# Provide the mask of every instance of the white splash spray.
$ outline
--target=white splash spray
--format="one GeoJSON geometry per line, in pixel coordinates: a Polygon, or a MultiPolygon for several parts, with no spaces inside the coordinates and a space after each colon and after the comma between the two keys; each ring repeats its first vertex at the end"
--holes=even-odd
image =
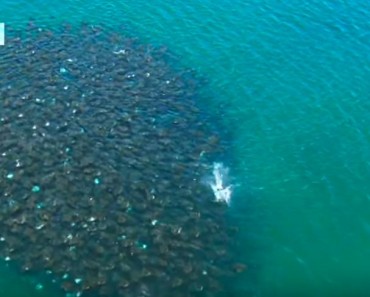
{"type": "Polygon", "coordinates": [[[213,191],[215,196],[215,200],[218,202],[224,202],[230,205],[233,187],[231,184],[227,184],[229,169],[226,167],[221,163],[214,163],[213,166],[213,174],[212,178],[207,179],[207,182],[213,191]]]}

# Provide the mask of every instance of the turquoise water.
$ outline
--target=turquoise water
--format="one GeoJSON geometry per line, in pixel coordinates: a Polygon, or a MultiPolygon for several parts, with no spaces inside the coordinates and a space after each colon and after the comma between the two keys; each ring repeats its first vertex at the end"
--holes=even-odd
{"type": "MultiPolygon", "coordinates": [[[[231,219],[241,227],[238,240],[241,256],[250,268],[237,279],[234,290],[239,292],[252,286],[256,296],[279,296],[305,292],[306,296],[350,295],[364,296],[369,273],[370,239],[370,107],[368,78],[370,74],[370,3],[363,1],[275,1],[271,0],[231,1],[192,0],[188,1],[98,1],[34,1],[30,2],[5,0],[0,3],[0,21],[13,25],[20,24],[32,17],[40,24],[54,25],[64,21],[74,23],[83,21],[108,24],[125,23],[129,32],[147,42],[166,46],[177,55],[184,66],[194,68],[209,81],[206,104],[232,132],[233,145],[230,152],[234,161],[228,164],[233,177],[240,186],[236,190],[229,210],[231,219]]],[[[16,275],[4,265],[0,271],[2,296],[56,296],[51,289],[33,290],[36,280],[16,275]]]]}

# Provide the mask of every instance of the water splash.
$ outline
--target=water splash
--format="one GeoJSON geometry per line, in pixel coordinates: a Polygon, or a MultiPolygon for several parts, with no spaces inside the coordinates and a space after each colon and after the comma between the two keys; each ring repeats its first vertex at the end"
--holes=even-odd
{"type": "Polygon", "coordinates": [[[212,177],[208,178],[206,182],[211,188],[215,196],[216,203],[217,202],[224,202],[229,205],[230,205],[233,188],[233,185],[229,184],[228,185],[228,180],[229,168],[225,167],[222,163],[215,163],[217,162],[213,163],[213,168],[212,177]]]}

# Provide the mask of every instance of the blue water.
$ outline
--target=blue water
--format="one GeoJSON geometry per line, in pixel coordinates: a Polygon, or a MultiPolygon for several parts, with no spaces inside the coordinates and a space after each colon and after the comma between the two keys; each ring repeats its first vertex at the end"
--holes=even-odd
{"type": "MultiPolygon", "coordinates": [[[[149,43],[165,45],[178,56],[182,65],[193,68],[209,80],[209,86],[205,92],[209,102],[204,102],[232,133],[231,161],[227,164],[233,177],[241,186],[236,189],[230,209],[230,218],[242,228],[238,239],[241,256],[250,268],[238,278],[235,290],[240,292],[252,286],[256,296],[278,296],[306,292],[307,296],[350,295],[365,296],[367,279],[370,272],[370,149],[370,83],[370,2],[357,0],[319,1],[292,0],[208,1],[193,0],[113,1],[87,0],[71,1],[25,1],[3,0],[0,4],[0,21],[16,26],[32,17],[40,24],[57,25],[60,21],[102,23],[112,26],[123,22],[130,33],[149,43]]],[[[14,287],[16,277],[11,276],[7,293],[14,287]]],[[[7,279],[8,271],[5,266],[1,278],[7,279]]]]}

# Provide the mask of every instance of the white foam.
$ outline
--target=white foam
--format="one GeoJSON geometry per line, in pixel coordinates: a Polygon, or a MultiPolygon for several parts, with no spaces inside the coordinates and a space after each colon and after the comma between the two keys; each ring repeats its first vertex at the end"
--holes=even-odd
{"type": "Polygon", "coordinates": [[[5,27],[4,23],[0,23],[0,46],[3,46],[5,43],[5,27]]]}
{"type": "Polygon", "coordinates": [[[208,181],[208,183],[211,188],[212,189],[215,196],[215,200],[218,202],[224,202],[230,205],[233,187],[230,183],[228,186],[227,182],[229,169],[226,167],[221,163],[214,163],[213,166],[213,176],[208,181]]]}

